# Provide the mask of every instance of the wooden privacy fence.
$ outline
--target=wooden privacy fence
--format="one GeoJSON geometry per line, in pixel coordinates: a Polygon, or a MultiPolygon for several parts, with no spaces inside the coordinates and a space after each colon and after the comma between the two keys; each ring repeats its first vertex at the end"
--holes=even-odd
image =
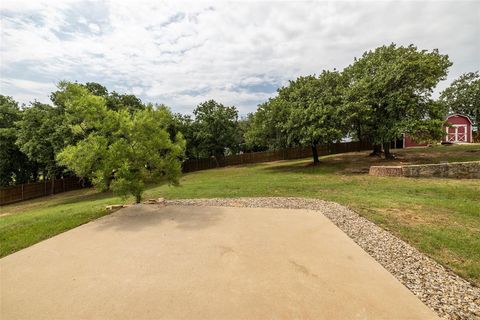
{"type": "Polygon", "coordinates": [[[53,180],[48,180],[40,182],[22,184],[14,187],[0,189],[0,205],[3,205],[30,199],[49,195],[82,188],[83,185],[78,177],[68,177],[68,178],[53,180]]]}
{"type": "MultiPolygon", "coordinates": [[[[298,159],[312,156],[312,150],[309,145],[308,147],[298,147],[272,151],[245,153],[237,155],[226,156],[218,160],[214,158],[196,159],[191,159],[184,162],[183,167],[183,172],[190,172],[228,166],[234,165],[265,162],[281,160],[298,159]]],[[[0,205],[3,205],[49,195],[82,188],[83,185],[78,177],[71,177],[52,181],[48,180],[41,182],[23,184],[13,187],[0,189],[0,205]],[[52,190],[52,183],[54,184],[52,190]]],[[[345,143],[339,143],[320,145],[317,146],[318,156],[367,150],[372,148],[371,143],[357,142],[347,142],[345,143]]]]}
{"type": "MultiPolygon", "coordinates": [[[[296,159],[308,157],[312,157],[312,149],[309,145],[308,147],[300,147],[271,151],[246,153],[228,156],[218,159],[218,160],[212,157],[203,159],[190,159],[184,162],[183,167],[183,172],[190,172],[234,165],[282,160],[296,159]]],[[[319,156],[334,154],[368,150],[372,148],[372,143],[355,141],[353,142],[337,143],[321,145],[317,145],[317,151],[319,156]]]]}

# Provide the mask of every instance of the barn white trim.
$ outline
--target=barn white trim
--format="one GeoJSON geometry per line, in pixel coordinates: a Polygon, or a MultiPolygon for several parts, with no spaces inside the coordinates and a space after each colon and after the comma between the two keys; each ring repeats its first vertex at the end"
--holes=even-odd
{"type": "Polygon", "coordinates": [[[461,142],[466,143],[470,142],[468,138],[468,134],[467,130],[468,126],[464,124],[450,124],[452,125],[446,127],[446,138],[445,140],[449,142],[453,142],[458,143],[458,142],[463,143],[461,142]],[[452,137],[450,131],[449,133],[449,128],[454,128],[455,130],[452,137]],[[464,128],[463,132],[463,136],[461,136],[461,134],[458,129],[461,127],[464,128]]]}

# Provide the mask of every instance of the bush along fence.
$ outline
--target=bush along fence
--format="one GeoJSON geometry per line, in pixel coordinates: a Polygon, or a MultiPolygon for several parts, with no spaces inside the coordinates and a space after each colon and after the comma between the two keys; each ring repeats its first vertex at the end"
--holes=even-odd
{"type": "MultiPolygon", "coordinates": [[[[312,156],[312,148],[305,146],[272,151],[246,153],[228,156],[217,159],[213,157],[201,159],[190,159],[185,161],[183,165],[183,172],[190,172],[241,164],[257,163],[282,160],[298,159],[312,156]]],[[[372,144],[368,142],[364,142],[354,141],[355,142],[336,143],[321,145],[317,145],[317,151],[319,156],[342,153],[368,150],[372,149],[372,144]]]]}
{"type": "Polygon", "coordinates": [[[63,179],[51,180],[47,180],[40,182],[22,184],[14,187],[0,189],[0,205],[3,205],[35,198],[60,193],[85,187],[78,177],[68,177],[63,179]]]}

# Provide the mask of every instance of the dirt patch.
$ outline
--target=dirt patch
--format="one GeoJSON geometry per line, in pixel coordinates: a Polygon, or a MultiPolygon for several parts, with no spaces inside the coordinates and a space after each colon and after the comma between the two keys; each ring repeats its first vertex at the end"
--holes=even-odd
{"type": "Polygon", "coordinates": [[[451,221],[446,214],[443,214],[437,211],[433,214],[429,215],[423,214],[419,215],[418,212],[428,212],[432,209],[426,209],[419,206],[410,205],[410,208],[376,208],[372,210],[384,213],[400,222],[405,225],[413,226],[420,225],[450,225],[451,221]]]}

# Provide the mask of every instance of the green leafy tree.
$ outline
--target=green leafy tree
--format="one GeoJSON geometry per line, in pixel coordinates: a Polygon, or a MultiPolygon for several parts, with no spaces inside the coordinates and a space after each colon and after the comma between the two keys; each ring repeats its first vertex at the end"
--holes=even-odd
{"type": "Polygon", "coordinates": [[[214,156],[217,160],[225,155],[225,151],[229,150],[233,153],[238,152],[238,141],[237,137],[238,119],[238,112],[234,106],[227,107],[213,100],[209,100],[198,105],[194,111],[195,119],[195,142],[198,144],[197,149],[203,154],[209,156],[214,156]]]}
{"type": "Polygon", "coordinates": [[[29,160],[37,163],[45,178],[55,179],[59,175],[63,173],[63,168],[57,165],[55,158],[56,154],[68,144],[68,140],[72,133],[65,124],[65,120],[63,110],[49,105],[38,102],[33,102],[31,106],[23,110],[21,119],[17,123],[17,144],[22,152],[28,156],[29,160]]]}
{"type": "MultiPolygon", "coordinates": [[[[67,92],[67,88],[74,83],[67,81],[60,81],[57,85],[57,90],[51,93],[50,99],[54,105],[63,111],[66,103],[69,98],[69,92],[67,92]]],[[[77,85],[82,86],[88,90],[86,91],[96,96],[107,98],[108,96],[108,90],[103,86],[97,83],[92,82],[88,82],[85,84],[79,84],[77,85]]]]}
{"type": "Polygon", "coordinates": [[[22,113],[17,102],[10,97],[0,95],[0,186],[6,187],[12,185],[26,182],[29,180],[36,179],[37,175],[37,170],[36,163],[29,161],[26,155],[20,151],[19,147],[16,145],[17,133],[16,122],[20,120],[22,116],[22,113]]]}
{"type": "Polygon", "coordinates": [[[108,97],[108,89],[104,86],[98,83],[94,82],[88,82],[83,85],[88,89],[88,91],[94,95],[99,96],[106,98],[108,97]]]}
{"type": "Polygon", "coordinates": [[[452,64],[449,60],[447,55],[442,55],[436,49],[429,52],[425,50],[419,50],[413,45],[405,47],[392,44],[364,53],[360,59],[355,59],[354,63],[343,71],[349,82],[345,101],[348,109],[348,122],[352,124],[352,130],[361,140],[368,140],[377,145],[383,145],[386,157],[390,159],[390,142],[398,138],[403,132],[413,136],[421,136],[417,129],[424,133],[427,131],[440,137],[443,119],[439,117],[438,106],[431,98],[433,90],[439,81],[445,79],[449,68],[452,64]]]}
{"type": "Polygon", "coordinates": [[[184,137],[186,141],[186,148],[185,155],[187,159],[197,159],[208,156],[208,151],[207,153],[203,153],[197,138],[197,124],[190,115],[185,115],[177,113],[173,116],[174,121],[171,130],[171,134],[173,135],[179,132],[181,132],[184,137]]]}
{"type": "MultiPolygon", "coordinates": [[[[146,107],[139,98],[131,94],[120,94],[114,91],[110,93],[106,87],[98,83],[92,82],[88,82],[84,84],[77,84],[89,90],[88,92],[96,96],[106,98],[106,105],[108,109],[117,111],[125,109],[132,113],[136,111],[145,109],[146,107]]],[[[68,92],[65,91],[72,82],[62,81],[57,86],[58,90],[52,93],[50,97],[53,103],[58,107],[63,108],[67,99],[68,101],[68,92]]]]}
{"type": "Polygon", "coordinates": [[[257,110],[251,117],[250,125],[244,135],[246,144],[250,149],[257,150],[272,150],[285,148],[290,146],[288,142],[287,135],[283,124],[287,121],[289,111],[278,97],[275,97],[259,105],[257,110]]]}
{"type": "Polygon", "coordinates": [[[442,92],[440,98],[445,104],[450,111],[461,114],[466,115],[476,123],[477,131],[477,140],[480,140],[480,75],[478,71],[476,72],[471,72],[463,74],[457,79],[446,89],[442,92]]]}
{"type": "Polygon", "coordinates": [[[239,118],[238,124],[237,135],[237,139],[240,151],[245,153],[246,152],[253,152],[264,151],[268,149],[266,146],[262,147],[254,147],[256,146],[251,147],[247,141],[247,132],[249,132],[253,122],[254,113],[250,113],[245,117],[239,118]]]}
{"type": "Polygon", "coordinates": [[[288,86],[280,89],[278,97],[289,110],[289,115],[284,125],[289,143],[297,143],[301,145],[310,145],[312,148],[313,159],[315,164],[319,162],[317,151],[318,144],[325,144],[339,141],[344,135],[344,130],[342,114],[343,108],[343,96],[344,88],[342,76],[338,71],[323,71],[318,77],[314,76],[299,77],[294,81],[290,81],[288,86]]]}
{"type": "Polygon", "coordinates": [[[134,95],[130,94],[120,94],[114,91],[107,96],[106,100],[106,104],[109,109],[114,110],[120,110],[125,109],[132,113],[136,111],[145,109],[146,107],[139,98],[134,95]]]}
{"type": "Polygon", "coordinates": [[[266,145],[279,148],[296,145],[310,145],[312,149],[313,160],[315,164],[319,162],[317,150],[318,145],[339,141],[345,135],[345,126],[343,120],[343,105],[344,83],[342,75],[336,71],[324,71],[318,76],[310,76],[300,77],[293,81],[290,81],[288,86],[283,87],[278,90],[278,96],[259,106],[257,111],[252,119],[252,124],[246,134],[246,140],[248,144],[257,146],[266,145]]]}
{"type": "Polygon", "coordinates": [[[184,155],[185,141],[181,134],[177,134],[173,140],[167,130],[172,122],[172,116],[168,109],[149,106],[142,110],[138,110],[132,113],[125,108],[117,111],[107,108],[107,102],[105,98],[91,94],[85,87],[77,84],[68,84],[65,89],[66,96],[65,103],[66,112],[72,130],[80,132],[82,137],[78,142],[63,149],[57,156],[58,161],[72,170],[79,176],[89,178],[98,189],[105,191],[110,189],[123,196],[134,195],[136,202],[140,202],[146,182],[157,182],[163,180],[176,185],[181,172],[181,161],[184,155]]]}

